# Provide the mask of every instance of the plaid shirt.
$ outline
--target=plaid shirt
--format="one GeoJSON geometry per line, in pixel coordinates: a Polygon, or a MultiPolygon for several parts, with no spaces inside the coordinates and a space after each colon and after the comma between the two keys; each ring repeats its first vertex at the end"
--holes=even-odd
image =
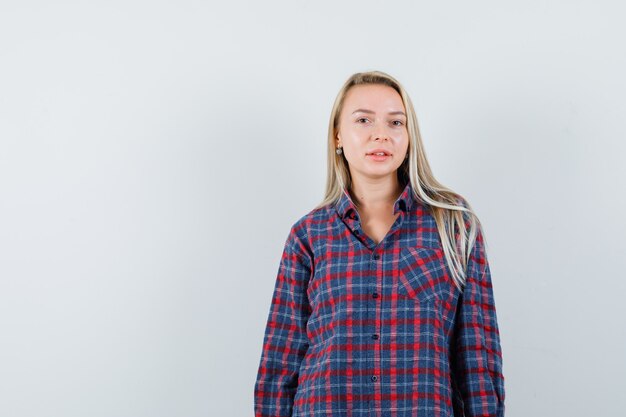
{"type": "Polygon", "coordinates": [[[337,204],[315,209],[297,221],[290,230],[280,262],[267,322],[258,372],[254,388],[254,409],[256,417],[302,416],[306,417],[503,416],[505,395],[501,348],[491,278],[480,230],[467,267],[467,283],[462,294],[454,285],[443,254],[436,224],[426,205],[414,196],[409,183],[394,204],[394,213],[401,213],[383,240],[378,244],[363,232],[355,205],[345,190],[337,204]]]}

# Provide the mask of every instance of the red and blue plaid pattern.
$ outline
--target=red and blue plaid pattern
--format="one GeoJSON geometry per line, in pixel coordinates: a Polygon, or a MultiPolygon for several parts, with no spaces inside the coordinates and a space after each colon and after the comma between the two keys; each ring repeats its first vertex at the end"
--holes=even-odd
{"type": "Polygon", "coordinates": [[[394,204],[394,213],[402,212],[379,245],[363,232],[355,205],[345,190],[339,203],[310,211],[292,226],[281,258],[267,322],[258,372],[254,388],[255,417],[335,417],[504,416],[504,382],[500,341],[491,279],[481,231],[472,252],[467,269],[467,283],[462,293],[455,287],[443,254],[436,224],[425,205],[416,198],[408,184],[394,204]]]}

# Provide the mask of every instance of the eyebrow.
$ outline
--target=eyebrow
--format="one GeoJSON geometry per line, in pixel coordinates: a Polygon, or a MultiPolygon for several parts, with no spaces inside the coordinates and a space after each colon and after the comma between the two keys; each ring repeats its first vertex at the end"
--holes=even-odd
{"type": "MultiPolygon", "coordinates": [[[[375,112],[371,110],[365,109],[356,109],[352,114],[359,112],[373,114],[375,114],[375,112]]],[[[393,111],[395,112],[390,112],[387,114],[392,115],[402,115],[406,117],[406,115],[404,112],[400,111],[393,111]]]]}

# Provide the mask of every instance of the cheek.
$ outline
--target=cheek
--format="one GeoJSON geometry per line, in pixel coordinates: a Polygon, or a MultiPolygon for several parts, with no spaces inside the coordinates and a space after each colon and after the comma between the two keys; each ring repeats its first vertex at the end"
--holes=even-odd
{"type": "Polygon", "coordinates": [[[342,142],[344,149],[344,153],[354,157],[358,157],[362,154],[364,154],[367,147],[366,143],[368,139],[361,134],[354,132],[345,132],[342,136],[342,142]]]}
{"type": "Polygon", "coordinates": [[[409,147],[409,143],[408,134],[405,134],[402,138],[401,136],[400,142],[398,143],[400,143],[399,147],[405,152],[407,152],[409,147]]]}
{"type": "Polygon", "coordinates": [[[353,146],[346,149],[344,146],[344,155],[347,161],[351,164],[358,164],[360,163],[359,159],[359,153],[358,149],[353,146]]]}

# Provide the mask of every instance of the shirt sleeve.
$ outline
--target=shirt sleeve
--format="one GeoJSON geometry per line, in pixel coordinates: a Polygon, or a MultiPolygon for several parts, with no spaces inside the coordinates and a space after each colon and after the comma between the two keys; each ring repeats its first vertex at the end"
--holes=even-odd
{"type": "Polygon", "coordinates": [[[306,291],[311,272],[311,260],[293,226],[284,246],[279,266],[266,325],[260,362],[254,389],[254,405],[255,417],[286,417],[292,415],[293,402],[298,383],[299,369],[309,345],[306,327],[311,311],[306,291]]]}
{"type": "Polygon", "coordinates": [[[505,409],[504,377],[502,371],[502,356],[495,304],[489,264],[486,256],[482,231],[479,227],[475,245],[472,248],[466,271],[466,284],[459,300],[452,344],[453,378],[456,388],[456,405],[465,412],[459,414],[469,417],[503,417],[505,409]]]}

